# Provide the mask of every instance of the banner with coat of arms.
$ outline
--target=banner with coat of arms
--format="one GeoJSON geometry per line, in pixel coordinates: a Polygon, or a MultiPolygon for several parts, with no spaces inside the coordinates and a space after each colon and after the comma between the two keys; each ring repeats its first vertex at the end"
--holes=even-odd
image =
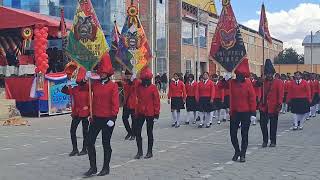
{"type": "Polygon", "coordinates": [[[219,20],[212,42],[210,53],[211,58],[221,65],[223,68],[229,72],[232,72],[237,66],[239,64],[245,59],[247,59],[247,54],[246,50],[240,30],[230,2],[230,0],[222,0],[223,8],[219,20]]]}
{"type": "Polygon", "coordinates": [[[97,17],[91,2],[90,0],[78,0],[78,5],[74,19],[73,26],[69,34],[68,40],[68,44],[66,48],[66,52],[70,58],[78,63],[82,66],[88,71],[92,70],[101,59],[103,55],[109,52],[109,48],[106,41],[104,34],[97,17]]]}

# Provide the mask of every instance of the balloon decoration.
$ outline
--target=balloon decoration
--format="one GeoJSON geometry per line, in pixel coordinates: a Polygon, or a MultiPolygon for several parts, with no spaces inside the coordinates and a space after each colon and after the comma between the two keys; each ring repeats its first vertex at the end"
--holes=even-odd
{"type": "Polygon", "coordinates": [[[34,46],[35,52],[36,67],[35,71],[36,73],[40,73],[44,74],[46,73],[48,68],[49,68],[48,61],[48,56],[46,52],[48,44],[48,39],[47,41],[48,33],[48,27],[41,26],[37,25],[35,28],[34,33],[35,37],[34,35],[35,44],[34,46]]]}

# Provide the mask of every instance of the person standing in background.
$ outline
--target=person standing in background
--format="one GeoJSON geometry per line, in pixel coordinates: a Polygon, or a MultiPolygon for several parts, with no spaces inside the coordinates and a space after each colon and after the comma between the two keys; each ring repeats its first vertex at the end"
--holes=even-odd
{"type": "Polygon", "coordinates": [[[161,83],[162,93],[166,93],[167,90],[168,78],[166,73],[164,73],[161,77],[161,83]]]}

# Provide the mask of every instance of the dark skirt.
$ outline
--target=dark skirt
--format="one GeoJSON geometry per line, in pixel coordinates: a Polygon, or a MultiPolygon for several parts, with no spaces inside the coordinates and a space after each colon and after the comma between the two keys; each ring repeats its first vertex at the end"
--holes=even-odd
{"type": "Polygon", "coordinates": [[[211,101],[211,98],[209,97],[200,97],[199,103],[200,111],[201,112],[212,112],[213,110],[213,104],[209,101],[211,101]]]}
{"type": "Polygon", "coordinates": [[[215,98],[213,104],[213,110],[219,110],[223,109],[223,103],[221,98],[215,98]]]}
{"type": "Polygon", "coordinates": [[[224,98],[223,109],[227,109],[230,108],[230,96],[225,96],[224,98]]]}
{"type": "Polygon", "coordinates": [[[198,103],[197,105],[196,98],[194,97],[187,97],[186,100],[186,106],[187,112],[198,111],[199,107],[198,109],[198,103]]]}
{"type": "Polygon", "coordinates": [[[296,99],[292,99],[290,103],[291,108],[291,112],[294,114],[305,114],[309,112],[310,112],[310,104],[307,98],[294,98],[296,99]]]}
{"type": "Polygon", "coordinates": [[[287,102],[287,98],[288,92],[285,92],[284,95],[283,99],[283,103],[286,103],[287,102]]]}
{"type": "Polygon", "coordinates": [[[171,100],[171,109],[174,110],[178,110],[185,109],[184,104],[183,98],[181,97],[172,97],[171,100]]]}
{"type": "Polygon", "coordinates": [[[319,94],[315,94],[313,97],[312,101],[311,106],[314,106],[318,104],[320,99],[319,98],[319,94]]]}

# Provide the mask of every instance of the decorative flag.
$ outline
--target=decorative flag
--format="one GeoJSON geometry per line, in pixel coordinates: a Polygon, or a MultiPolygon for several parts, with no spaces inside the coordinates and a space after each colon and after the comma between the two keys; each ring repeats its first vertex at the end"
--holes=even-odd
{"type": "Polygon", "coordinates": [[[138,74],[144,67],[148,65],[152,57],[151,51],[149,47],[145,33],[142,25],[139,19],[138,14],[139,16],[138,9],[135,5],[131,4],[127,11],[127,17],[120,37],[119,50],[119,57],[123,62],[133,73],[138,74]]]}
{"type": "Polygon", "coordinates": [[[247,59],[247,53],[244,44],[242,36],[231,5],[229,0],[222,0],[223,8],[219,20],[212,42],[210,53],[210,56],[225,69],[229,72],[232,72],[238,64],[242,62],[245,59],[247,59]]]}
{"type": "Polygon", "coordinates": [[[97,17],[92,5],[91,0],[78,0],[78,5],[74,19],[73,26],[69,34],[68,40],[68,44],[66,50],[67,55],[73,60],[82,66],[88,71],[91,71],[97,64],[103,56],[108,58],[110,61],[109,50],[104,34],[97,17]]]}
{"type": "Polygon", "coordinates": [[[59,30],[61,33],[61,37],[63,38],[67,36],[67,29],[64,17],[64,10],[62,7],[60,10],[60,19],[61,17],[60,21],[59,30]]]}
{"type": "Polygon", "coordinates": [[[120,32],[116,21],[114,21],[114,26],[113,30],[111,34],[111,41],[110,52],[109,52],[113,68],[117,71],[121,71],[121,67],[122,63],[121,60],[117,57],[120,38],[120,32]]]}
{"type": "Polygon", "coordinates": [[[268,26],[268,21],[266,16],[265,7],[263,3],[262,6],[260,19],[259,32],[259,34],[271,44],[272,44],[272,38],[270,34],[270,32],[268,26]]]}

